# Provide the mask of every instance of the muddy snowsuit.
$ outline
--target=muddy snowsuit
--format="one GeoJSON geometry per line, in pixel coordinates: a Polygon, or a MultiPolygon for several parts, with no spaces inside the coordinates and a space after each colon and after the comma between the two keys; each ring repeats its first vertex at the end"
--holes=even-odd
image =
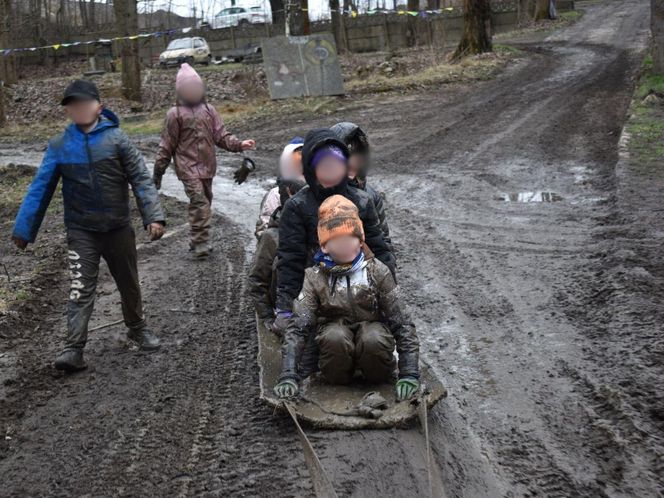
{"type": "Polygon", "coordinates": [[[310,333],[314,332],[319,351],[319,369],[328,382],[336,384],[347,384],[351,382],[356,368],[361,370],[366,380],[373,383],[381,383],[389,380],[395,372],[396,363],[393,354],[395,344],[399,355],[398,376],[419,378],[419,344],[414,325],[399,304],[397,287],[390,271],[386,266],[369,254],[359,269],[345,275],[333,276],[320,267],[313,267],[306,270],[302,291],[294,303],[292,320],[286,332],[282,353],[283,357],[281,380],[290,379],[298,380],[298,365],[310,333]]]}
{"type": "Polygon", "coordinates": [[[217,166],[215,145],[231,152],[242,152],[241,141],[228,131],[214,106],[202,102],[193,106],[178,104],[168,111],[154,167],[155,174],[163,175],[173,157],[175,173],[182,182],[189,200],[189,217],[191,241],[194,246],[208,244],[211,220],[212,181],[216,173],[217,166]]]}
{"type": "Polygon", "coordinates": [[[104,257],[120,293],[125,324],[131,329],[141,329],[145,326],[137,267],[137,258],[134,231],[131,225],[129,205],[129,184],[140,211],[144,226],[165,220],[156,189],[139,152],[119,128],[118,118],[109,110],[104,110],[97,126],[86,135],[74,124],[69,125],[64,133],[51,140],[45,155],[18,213],[13,235],[33,243],[46,211],[61,176],[71,284],[68,305],[68,333],[65,349],[83,348],[86,344],[88,323],[93,309],[100,259],[104,257]]]}
{"type": "Polygon", "coordinates": [[[338,139],[334,133],[326,129],[312,131],[307,137],[303,150],[303,170],[308,185],[287,201],[283,207],[279,230],[277,302],[277,309],[284,311],[291,311],[294,300],[300,292],[306,268],[313,265],[313,256],[319,247],[317,232],[318,210],[322,202],[332,195],[339,194],[350,200],[357,206],[364,228],[366,243],[378,259],[387,265],[394,274],[396,270],[395,258],[380,229],[375,207],[369,195],[364,191],[349,185],[346,179],[335,187],[324,189],[317,184],[314,171],[310,163],[317,150],[326,145],[334,145],[347,152],[345,144],[338,139]]]}
{"type": "Polygon", "coordinates": [[[282,208],[278,207],[272,215],[266,228],[258,241],[253,263],[249,275],[249,291],[254,303],[255,310],[260,320],[274,319],[274,314],[276,295],[276,259],[279,236],[279,222],[282,208]]]}

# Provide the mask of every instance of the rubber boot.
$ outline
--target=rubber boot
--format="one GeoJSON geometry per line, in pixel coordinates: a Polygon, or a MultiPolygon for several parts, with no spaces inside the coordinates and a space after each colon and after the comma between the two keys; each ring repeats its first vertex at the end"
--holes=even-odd
{"type": "Polygon", "coordinates": [[[209,246],[207,243],[203,243],[205,244],[196,245],[194,250],[195,252],[195,256],[197,259],[201,259],[205,258],[209,256],[210,250],[209,246]]]}
{"type": "Polygon", "coordinates": [[[152,351],[156,350],[160,348],[160,341],[158,337],[151,331],[146,327],[136,329],[129,329],[127,334],[127,338],[137,343],[139,347],[143,350],[148,351],[152,351]]]}
{"type": "Polygon", "coordinates": [[[57,356],[54,367],[58,370],[62,370],[68,372],[74,372],[88,368],[83,358],[83,349],[65,349],[57,356]]]}

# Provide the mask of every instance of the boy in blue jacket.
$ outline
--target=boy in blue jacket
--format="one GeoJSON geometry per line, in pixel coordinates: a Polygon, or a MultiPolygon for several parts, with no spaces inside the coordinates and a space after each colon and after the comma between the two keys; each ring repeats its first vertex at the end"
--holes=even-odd
{"type": "Polygon", "coordinates": [[[16,246],[21,249],[34,242],[45,213],[61,177],[71,283],[68,305],[68,332],[64,349],[55,361],[55,368],[73,372],[87,367],[82,356],[88,333],[88,323],[93,309],[100,259],[104,258],[120,292],[124,320],[129,330],[127,336],[145,350],[159,349],[159,340],[147,327],[144,319],[138,274],[135,235],[130,221],[129,188],[130,184],[150,240],[158,240],[164,233],[165,217],[158,198],[158,194],[139,152],[119,128],[118,118],[110,111],[102,107],[97,89],[93,83],[77,79],[67,87],[61,103],[72,122],[65,130],[50,141],[41,165],[22,203],[15,222],[12,238],[16,246]]]}

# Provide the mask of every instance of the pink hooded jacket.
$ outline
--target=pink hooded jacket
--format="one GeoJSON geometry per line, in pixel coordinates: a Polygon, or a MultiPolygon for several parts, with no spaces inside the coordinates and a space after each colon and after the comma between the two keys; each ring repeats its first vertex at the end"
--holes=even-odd
{"type": "MultiPolygon", "coordinates": [[[[180,180],[206,179],[215,177],[217,165],[215,145],[231,152],[242,152],[241,141],[227,130],[215,107],[203,101],[193,106],[178,103],[168,111],[155,162],[154,171],[158,174],[164,174],[172,158],[177,176],[180,180]]],[[[183,84],[194,82],[202,84],[200,77],[192,67],[185,63],[178,73],[176,80],[176,89],[180,89],[183,84]]]]}

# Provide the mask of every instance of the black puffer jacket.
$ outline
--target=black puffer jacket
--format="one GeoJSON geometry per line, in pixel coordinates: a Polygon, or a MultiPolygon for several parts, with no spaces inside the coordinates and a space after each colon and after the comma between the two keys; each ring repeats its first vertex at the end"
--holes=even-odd
{"type": "Polygon", "coordinates": [[[364,132],[357,124],[350,122],[340,122],[330,128],[337,136],[341,140],[348,146],[351,153],[357,152],[366,156],[366,169],[359,171],[357,177],[349,181],[350,185],[366,191],[371,197],[375,206],[379,220],[379,224],[387,243],[392,251],[392,246],[385,205],[383,194],[367,184],[367,177],[370,160],[370,148],[368,138],[364,132]]]}
{"type": "Polygon", "coordinates": [[[317,129],[307,134],[303,148],[303,170],[308,185],[284,204],[279,230],[277,301],[277,309],[284,311],[291,311],[293,301],[298,295],[301,289],[306,268],[313,265],[313,256],[319,247],[317,232],[318,212],[320,205],[326,198],[337,194],[345,196],[358,207],[360,217],[363,222],[366,243],[377,258],[385,264],[395,274],[395,259],[382,233],[374,204],[368,192],[349,186],[345,178],[339,185],[331,188],[323,188],[317,183],[311,162],[316,151],[326,145],[336,145],[348,156],[348,149],[330,129],[317,129]]]}

